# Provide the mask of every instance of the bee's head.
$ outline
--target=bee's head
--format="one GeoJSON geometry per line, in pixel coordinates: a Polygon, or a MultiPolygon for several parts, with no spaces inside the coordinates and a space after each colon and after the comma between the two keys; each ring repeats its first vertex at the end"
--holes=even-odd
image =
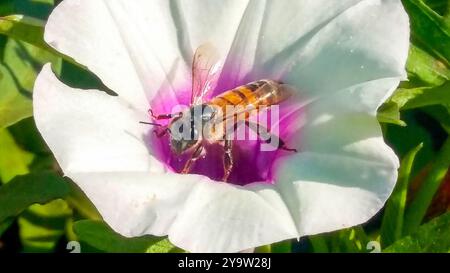
{"type": "Polygon", "coordinates": [[[183,153],[191,148],[196,145],[199,140],[200,142],[200,135],[198,130],[195,125],[195,124],[189,116],[184,117],[176,118],[172,120],[171,124],[169,125],[170,133],[170,142],[171,150],[178,155],[183,153]]]}

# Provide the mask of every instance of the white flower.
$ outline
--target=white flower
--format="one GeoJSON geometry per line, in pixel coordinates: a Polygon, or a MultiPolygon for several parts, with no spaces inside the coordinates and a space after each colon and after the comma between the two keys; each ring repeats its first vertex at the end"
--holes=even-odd
{"type": "Polygon", "coordinates": [[[266,0],[247,1],[243,0],[178,0],[66,0],[54,9],[46,27],[45,39],[51,46],[86,66],[119,96],[114,96],[95,90],[76,90],[58,81],[47,64],[39,75],[34,90],[34,112],[37,125],[65,174],[76,182],[96,206],[106,222],[116,231],[126,236],[167,235],[175,245],[192,252],[234,252],[287,239],[337,230],[366,222],[381,209],[393,189],[397,176],[398,158],[384,142],[375,111],[406,76],[405,69],[409,43],[409,22],[400,0],[266,0]],[[263,78],[279,78],[300,90],[300,95],[305,101],[312,100],[304,108],[302,123],[290,124],[301,128],[290,142],[301,147],[301,152],[281,158],[272,166],[274,183],[253,183],[243,187],[214,181],[203,175],[183,175],[171,172],[156,155],[158,146],[146,140],[149,129],[138,122],[148,119],[147,109],[156,106],[165,111],[162,100],[178,100],[189,91],[191,58],[196,47],[207,42],[214,44],[227,59],[224,71],[228,88],[242,84],[245,76],[255,80],[263,78]]]}

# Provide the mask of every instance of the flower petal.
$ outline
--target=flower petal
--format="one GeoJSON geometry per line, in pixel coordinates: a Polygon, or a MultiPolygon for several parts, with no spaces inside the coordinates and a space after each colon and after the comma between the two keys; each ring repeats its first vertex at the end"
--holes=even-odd
{"type": "Polygon", "coordinates": [[[308,235],[331,231],[364,223],[372,217],[381,209],[395,186],[399,164],[397,156],[384,142],[380,126],[374,115],[367,113],[343,112],[339,114],[329,114],[325,113],[316,119],[312,119],[301,129],[301,152],[287,160],[279,160],[276,167],[277,186],[291,211],[301,235],[308,235]]]}
{"type": "Polygon", "coordinates": [[[235,87],[239,83],[266,78],[278,79],[284,70],[275,64],[279,62],[285,63],[288,56],[299,52],[304,41],[309,39],[312,34],[316,32],[334,18],[344,11],[363,0],[349,0],[339,1],[317,0],[312,1],[308,0],[299,1],[281,0],[248,1],[249,2],[236,33],[225,68],[228,74],[223,76],[222,86],[229,88],[235,87]]]}
{"type": "Polygon", "coordinates": [[[88,196],[100,212],[105,221],[116,231],[126,236],[140,236],[144,234],[161,235],[168,235],[174,244],[192,252],[234,252],[295,237],[297,236],[296,228],[280,196],[275,190],[256,185],[248,189],[211,181],[207,178],[194,175],[156,174],[153,160],[146,151],[141,153],[141,141],[137,141],[142,127],[133,126],[138,115],[117,98],[95,90],[84,91],[71,89],[58,81],[47,64],[37,79],[34,94],[36,124],[55,155],[66,175],[73,179],[88,196]]]}
{"type": "Polygon", "coordinates": [[[202,176],[171,174],[157,175],[144,172],[124,173],[72,173],[71,176],[98,208],[106,222],[116,231],[126,236],[139,236],[144,234],[163,235],[168,235],[172,243],[186,250],[193,252],[235,252],[262,245],[297,237],[296,228],[279,194],[274,190],[268,187],[256,185],[248,188],[237,187],[229,184],[213,182],[202,176]]]}
{"type": "MultiPolygon", "coordinates": [[[[293,216],[301,236],[323,233],[358,225],[367,221],[381,209],[392,191],[397,177],[397,170],[395,166],[387,165],[374,161],[355,158],[342,155],[325,154],[309,152],[304,152],[297,155],[288,162],[280,167],[277,185],[293,216]]],[[[390,157],[396,157],[391,152],[390,157]]]]}
{"type": "Polygon", "coordinates": [[[409,43],[409,23],[407,15],[400,1],[394,0],[364,0],[346,10],[334,18],[304,42],[299,42],[298,49],[284,54],[284,58],[278,58],[274,66],[283,69],[287,67],[284,80],[300,88],[302,94],[310,99],[314,99],[364,82],[387,78],[396,78],[400,80],[406,78],[405,65],[408,53],[409,43]]]}
{"type": "MultiPolygon", "coordinates": [[[[326,0],[310,1],[227,1],[226,5],[221,1],[114,1],[65,0],[52,13],[46,28],[45,39],[50,45],[86,65],[117,93],[142,111],[149,107],[144,98],[151,100],[160,89],[189,88],[189,72],[192,55],[196,47],[205,42],[211,42],[218,47],[224,57],[228,56],[225,70],[227,74],[222,77],[221,89],[232,88],[246,76],[249,81],[264,77],[277,78],[282,77],[284,81],[294,84],[312,97],[366,81],[387,77],[405,77],[404,68],[409,42],[408,19],[400,2],[395,0],[351,0],[332,2],[326,0]]],[[[171,92],[170,97],[179,96],[171,92]]]]}
{"type": "MultiPolygon", "coordinates": [[[[325,94],[302,105],[294,105],[294,109],[302,108],[302,114],[301,121],[289,128],[294,133],[291,140],[290,140],[294,146],[299,147],[303,150],[312,150],[319,149],[322,151],[327,150],[331,152],[335,149],[339,149],[340,146],[334,141],[340,138],[341,134],[344,142],[349,143],[361,140],[362,136],[358,133],[375,135],[380,136],[378,120],[376,120],[377,110],[382,103],[389,97],[399,84],[399,78],[384,78],[359,84],[325,95],[325,94]],[[352,131],[346,128],[351,125],[352,131]]],[[[298,94],[300,99],[303,94],[298,94]]]]}
{"type": "Polygon", "coordinates": [[[179,99],[180,94],[175,94],[173,89],[190,88],[190,68],[193,52],[202,43],[211,42],[217,46],[225,57],[228,51],[246,5],[246,1],[229,1],[226,5],[221,1],[176,1],[118,0],[114,1],[66,0],[56,7],[49,19],[45,30],[45,40],[57,50],[72,57],[86,66],[102,79],[104,83],[137,109],[145,111],[149,108],[148,101],[152,100],[159,91],[173,91],[163,95],[179,99]]]}
{"type": "MultiPolygon", "coordinates": [[[[277,185],[291,212],[301,235],[316,234],[331,231],[364,223],[380,210],[393,190],[397,177],[398,159],[391,149],[384,143],[380,127],[376,118],[376,110],[380,105],[396,88],[400,80],[405,77],[405,66],[409,42],[408,20],[400,1],[382,0],[364,0],[341,13],[311,36],[294,55],[287,55],[295,60],[285,80],[298,86],[304,99],[312,101],[304,107],[304,121],[295,138],[302,152],[292,158],[278,162],[277,177],[277,185]]],[[[283,62],[280,58],[280,67],[292,62],[288,58],[283,62]]]]}
{"type": "Polygon", "coordinates": [[[73,89],[61,83],[52,72],[50,65],[46,65],[36,80],[33,97],[35,121],[40,132],[53,152],[64,173],[79,172],[87,173],[92,172],[148,171],[160,172],[164,169],[159,162],[152,157],[143,140],[143,136],[149,130],[146,126],[138,123],[146,116],[141,116],[134,111],[130,109],[128,105],[117,98],[95,90],[79,90],[73,89]]]}
{"type": "Polygon", "coordinates": [[[230,50],[225,69],[227,74],[222,76],[221,86],[225,89],[232,88],[241,83],[263,78],[280,79],[297,87],[311,98],[364,82],[389,77],[405,78],[404,63],[405,65],[409,44],[409,25],[408,18],[400,2],[395,0],[357,0],[335,1],[320,0],[312,1],[290,1],[286,0],[274,1],[250,1],[245,11],[230,50]]]}

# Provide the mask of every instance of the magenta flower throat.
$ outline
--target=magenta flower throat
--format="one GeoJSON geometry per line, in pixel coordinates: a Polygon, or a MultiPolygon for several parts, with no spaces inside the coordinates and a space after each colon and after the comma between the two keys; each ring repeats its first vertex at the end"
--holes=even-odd
{"type": "MultiPolygon", "coordinates": [[[[149,111],[151,122],[141,122],[144,124],[155,125],[148,136],[151,147],[157,147],[155,156],[173,172],[204,175],[216,181],[223,181],[238,185],[244,185],[254,182],[273,183],[273,166],[277,159],[298,152],[298,148],[289,146],[288,142],[296,131],[289,129],[291,124],[297,120],[301,108],[292,103],[294,89],[278,80],[256,78],[230,81],[229,76],[233,73],[221,68],[222,61],[212,45],[204,44],[196,50],[192,66],[192,87],[181,88],[175,91],[177,99],[167,99],[161,94],[151,103],[152,107],[149,111]],[[231,87],[230,82],[237,82],[237,86],[231,87]],[[172,109],[169,113],[166,109],[172,109]]],[[[163,88],[159,93],[168,92],[163,88]]]]}

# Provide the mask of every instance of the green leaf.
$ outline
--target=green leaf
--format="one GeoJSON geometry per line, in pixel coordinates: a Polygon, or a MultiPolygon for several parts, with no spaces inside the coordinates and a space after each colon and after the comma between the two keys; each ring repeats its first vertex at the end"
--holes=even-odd
{"type": "Polygon", "coordinates": [[[443,16],[448,15],[448,14],[450,10],[450,2],[447,0],[425,0],[425,3],[431,8],[443,16]]]}
{"type": "Polygon", "coordinates": [[[254,252],[257,253],[290,253],[292,250],[292,242],[291,240],[287,240],[281,242],[275,243],[268,245],[266,245],[255,248],[254,252]]]}
{"type": "Polygon", "coordinates": [[[54,0],[0,0],[0,16],[3,16],[13,14],[23,14],[34,17],[44,20],[48,17],[53,8],[54,0]]]}
{"type": "Polygon", "coordinates": [[[357,227],[351,228],[338,231],[332,233],[310,236],[309,235],[309,240],[312,246],[312,249],[314,253],[356,253],[366,252],[366,246],[369,240],[363,228],[359,226],[357,227]]]}
{"type": "Polygon", "coordinates": [[[2,222],[0,222],[0,238],[2,234],[11,226],[14,221],[14,218],[8,218],[8,219],[2,222]]]}
{"type": "Polygon", "coordinates": [[[184,251],[178,248],[176,248],[173,244],[172,245],[168,239],[162,239],[152,244],[146,249],[146,253],[183,253],[184,251]]]}
{"type": "Polygon", "coordinates": [[[322,235],[315,235],[309,237],[309,242],[311,243],[312,247],[314,253],[329,253],[330,251],[329,247],[328,246],[326,238],[322,235]]]}
{"type": "Polygon", "coordinates": [[[0,17],[0,33],[18,41],[25,42],[44,51],[57,57],[59,57],[72,64],[85,69],[83,65],[79,64],[72,58],[57,51],[46,43],[44,39],[44,35],[45,21],[31,17],[26,16],[22,15],[9,15],[11,16],[0,17]]]}
{"type": "Polygon", "coordinates": [[[255,248],[254,252],[257,253],[270,253],[272,252],[271,245],[265,245],[255,248]]]}
{"type": "Polygon", "coordinates": [[[33,46],[29,44],[9,39],[5,47],[3,61],[0,65],[0,71],[4,77],[0,79],[0,106],[0,128],[6,127],[32,115],[32,91],[36,77],[45,63],[52,62],[54,71],[58,74],[61,68],[61,59],[50,53],[49,52],[33,46]]]}
{"type": "Polygon", "coordinates": [[[405,122],[401,120],[400,115],[400,111],[398,105],[394,102],[387,102],[380,107],[378,111],[377,117],[379,122],[384,123],[392,124],[400,126],[407,126],[405,122]]]}
{"type": "Polygon", "coordinates": [[[97,251],[113,253],[154,253],[180,252],[181,250],[175,247],[165,238],[160,238],[149,236],[145,236],[133,238],[127,238],[115,232],[102,221],[82,220],[75,223],[73,227],[81,243],[81,252],[93,252],[97,251]]]}
{"type": "Polygon", "coordinates": [[[384,250],[384,252],[411,253],[446,253],[450,252],[450,213],[447,213],[418,228],[418,230],[409,236],[403,238],[384,250]]]}
{"type": "Polygon", "coordinates": [[[292,250],[292,241],[290,240],[286,240],[286,241],[275,243],[271,245],[271,252],[274,253],[290,253],[292,250]]]}
{"type": "Polygon", "coordinates": [[[52,50],[43,39],[44,35],[44,31],[45,21],[38,19],[21,15],[9,15],[11,16],[0,17],[0,34],[6,35],[14,39],[23,41],[42,49],[46,49],[48,51],[52,50]]]}
{"type": "Polygon", "coordinates": [[[35,204],[22,213],[18,220],[19,228],[19,233],[24,252],[41,253],[53,251],[65,233],[67,224],[69,219],[72,215],[72,210],[64,200],[58,199],[44,205],[35,204]]]}
{"type": "Polygon", "coordinates": [[[0,182],[6,183],[18,175],[26,175],[29,171],[28,165],[33,161],[34,156],[30,153],[21,149],[16,143],[14,139],[10,133],[5,129],[0,129],[0,182]]]}
{"type": "Polygon", "coordinates": [[[106,86],[103,83],[98,76],[93,73],[87,69],[80,66],[67,61],[63,61],[61,71],[60,79],[66,84],[74,88],[81,89],[94,89],[101,90],[111,95],[116,96],[118,95],[106,86]]]}
{"type": "Polygon", "coordinates": [[[12,135],[19,146],[35,154],[38,154],[39,156],[38,160],[42,160],[42,156],[47,156],[51,154],[51,152],[43,139],[36,126],[34,118],[30,117],[19,122],[7,128],[7,129],[12,135]]]}
{"type": "MultiPolygon", "coordinates": [[[[21,243],[23,252],[52,252],[62,239],[68,229],[68,224],[72,215],[72,210],[66,201],[59,199],[44,205],[33,205],[22,213],[17,221],[19,229],[19,236],[21,243]]],[[[33,163],[30,167],[30,171],[42,170],[49,170],[53,169],[55,164],[52,158],[44,147],[42,139],[38,133],[33,120],[30,118],[6,129],[13,134],[16,142],[27,149],[32,151],[37,154],[33,163]]],[[[9,167],[5,167],[7,171],[13,170],[19,166],[18,162],[11,161],[15,154],[11,151],[4,157],[0,155],[0,159],[5,158],[6,163],[9,163],[9,167]]],[[[83,199],[73,200],[76,208],[85,208],[83,199]]],[[[6,230],[8,222],[12,222],[13,218],[11,217],[4,222],[0,223],[0,232],[1,234],[3,226],[6,230]]],[[[0,146],[0,150],[3,148],[10,151],[14,146],[8,143],[0,143],[0,145],[4,144],[7,146],[0,146]]],[[[66,196],[67,200],[72,194],[72,189],[70,195],[66,196]]],[[[4,129],[2,130],[8,132],[4,129]]]]}
{"type": "Polygon", "coordinates": [[[54,157],[38,130],[32,116],[19,122],[7,128],[8,130],[13,136],[17,144],[27,150],[35,154],[35,158],[30,166],[29,165],[30,172],[37,172],[50,171],[59,172],[60,169],[54,157]]]}
{"type": "Polygon", "coordinates": [[[424,114],[420,112],[412,110],[402,112],[402,117],[408,125],[407,127],[391,126],[393,125],[386,126],[385,134],[386,142],[393,148],[395,152],[400,158],[404,158],[409,152],[421,143],[424,145],[422,150],[416,157],[413,170],[412,169],[411,178],[418,174],[419,174],[421,170],[429,164],[429,162],[435,158],[437,153],[436,150],[435,135],[423,126],[424,114]]]}
{"type": "Polygon", "coordinates": [[[364,231],[360,226],[353,228],[342,230],[334,234],[331,238],[331,251],[335,253],[357,253],[366,251],[365,246],[366,248],[367,241],[366,243],[367,237],[364,231]]]}
{"type": "Polygon", "coordinates": [[[442,128],[448,133],[446,134],[450,134],[450,107],[446,107],[441,105],[435,105],[437,106],[426,107],[420,109],[429,115],[440,123],[442,128]]]}
{"type": "Polygon", "coordinates": [[[409,76],[409,81],[416,79],[428,85],[433,86],[438,86],[443,84],[450,79],[450,71],[446,65],[441,61],[420,48],[413,44],[411,44],[407,65],[407,69],[409,76]]]}
{"type": "Polygon", "coordinates": [[[448,64],[450,63],[450,28],[448,23],[444,18],[429,7],[421,0],[404,0],[402,1],[410,17],[413,42],[421,45],[434,55],[439,57],[448,64]]]}
{"type": "Polygon", "coordinates": [[[74,183],[70,182],[68,184],[70,188],[70,194],[66,197],[66,201],[82,216],[91,220],[101,220],[102,218],[97,209],[80,188],[74,183]]]}
{"type": "Polygon", "coordinates": [[[435,87],[426,87],[407,89],[398,89],[391,98],[389,102],[393,102],[397,104],[401,110],[406,110],[418,108],[435,105],[443,105],[447,107],[450,106],[450,81],[441,86],[435,87]]]}
{"type": "Polygon", "coordinates": [[[414,161],[418,152],[423,148],[423,144],[420,144],[405,156],[402,161],[399,171],[399,175],[397,183],[393,193],[387,202],[382,222],[381,231],[381,242],[382,246],[386,246],[390,245],[397,240],[402,237],[403,221],[406,204],[408,187],[411,173],[414,161]]]}
{"type": "Polygon", "coordinates": [[[407,210],[405,215],[404,234],[410,234],[415,231],[417,227],[419,227],[435,194],[439,188],[447,172],[450,165],[450,138],[448,138],[438,155],[428,175],[407,210]]]}
{"type": "Polygon", "coordinates": [[[15,178],[10,182],[1,187],[0,188],[0,222],[1,222],[10,217],[14,217],[19,214],[31,205],[38,203],[39,204],[45,204],[53,200],[60,198],[64,198],[69,192],[69,188],[63,178],[53,173],[41,173],[37,174],[31,174],[23,176],[19,176],[15,178]]]}
{"type": "Polygon", "coordinates": [[[16,85],[13,77],[9,70],[5,66],[0,63],[0,129],[7,127],[19,121],[32,115],[32,105],[31,100],[29,97],[30,95],[21,91],[16,85]]]}

